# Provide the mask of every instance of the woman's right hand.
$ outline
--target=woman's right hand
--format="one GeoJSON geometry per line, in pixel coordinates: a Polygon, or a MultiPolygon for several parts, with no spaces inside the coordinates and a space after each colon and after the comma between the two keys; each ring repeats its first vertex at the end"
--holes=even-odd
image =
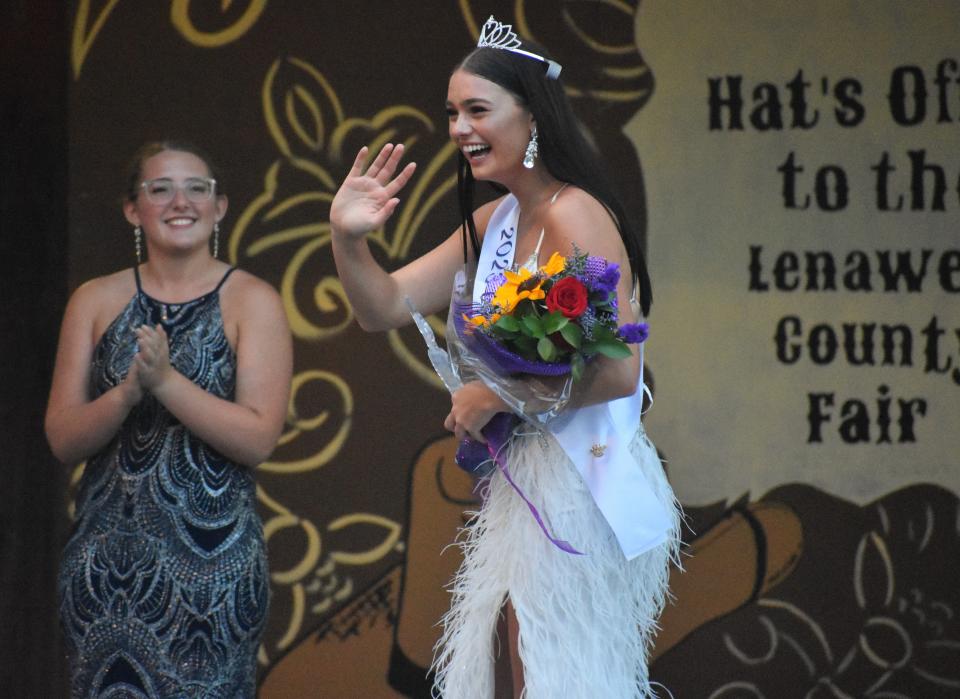
{"type": "Polygon", "coordinates": [[[131,363],[126,376],[118,387],[122,394],[124,404],[130,408],[132,408],[140,402],[143,396],[143,387],[140,378],[139,366],[135,359],[131,363]]]}
{"type": "Polygon", "coordinates": [[[360,238],[370,232],[382,227],[399,203],[399,199],[395,196],[411,177],[415,169],[415,163],[409,163],[394,177],[404,149],[402,144],[386,144],[364,173],[363,165],[368,153],[368,147],[361,148],[347,176],[335,196],[330,208],[330,221],[333,235],[360,238]]]}

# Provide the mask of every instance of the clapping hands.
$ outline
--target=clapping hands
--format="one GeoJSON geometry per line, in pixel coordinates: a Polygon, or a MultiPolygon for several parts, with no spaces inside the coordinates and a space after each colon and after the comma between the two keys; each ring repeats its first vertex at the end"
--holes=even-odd
{"type": "Polygon", "coordinates": [[[400,202],[396,195],[410,179],[416,167],[415,163],[409,163],[394,177],[404,150],[403,144],[386,144],[364,173],[363,166],[369,151],[367,147],[361,148],[348,174],[337,193],[331,205],[330,220],[334,235],[359,238],[383,226],[400,202]]]}
{"type": "Polygon", "coordinates": [[[158,324],[154,327],[143,325],[135,330],[137,350],[121,386],[126,406],[131,407],[139,403],[145,391],[155,389],[173,369],[169,360],[169,348],[168,337],[162,326],[158,324]]]}
{"type": "Polygon", "coordinates": [[[131,367],[131,372],[136,378],[142,389],[149,390],[156,389],[167,377],[173,370],[169,358],[169,346],[168,337],[161,324],[155,326],[141,325],[136,331],[138,350],[131,367]]]}

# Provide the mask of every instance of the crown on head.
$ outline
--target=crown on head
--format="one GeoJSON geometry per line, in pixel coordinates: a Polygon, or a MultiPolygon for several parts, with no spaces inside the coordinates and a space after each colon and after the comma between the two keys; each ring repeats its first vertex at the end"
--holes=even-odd
{"type": "Polygon", "coordinates": [[[548,65],[546,77],[550,79],[557,79],[562,69],[560,64],[537,54],[519,48],[522,44],[517,35],[513,30],[512,24],[507,24],[499,22],[491,15],[483,26],[477,45],[478,48],[492,48],[506,50],[540,61],[548,65]]]}

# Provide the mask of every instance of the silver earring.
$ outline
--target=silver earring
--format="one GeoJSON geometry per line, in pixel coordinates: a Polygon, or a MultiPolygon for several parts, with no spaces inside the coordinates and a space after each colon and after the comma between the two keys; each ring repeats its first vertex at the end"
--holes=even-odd
{"type": "Polygon", "coordinates": [[[537,131],[536,126],[534,126],[531,133],[531,137],[526,148],[523,160],[523,166],[528,169],[533,169],[538,154],[537,131]]]}
{"type": "Polygon", "coordinates": [[[136,226],[134,230],[135,244],[135,253],[137,262],[139,265],[142,261],[142,232],[140,226],[136,226]]]}
{"type": "Polygon", "coordinates": [[[216,222],[213,228],[213,257],[216,258],[218,257],[219,249],[219,224],[220,223],[216,222]]]}

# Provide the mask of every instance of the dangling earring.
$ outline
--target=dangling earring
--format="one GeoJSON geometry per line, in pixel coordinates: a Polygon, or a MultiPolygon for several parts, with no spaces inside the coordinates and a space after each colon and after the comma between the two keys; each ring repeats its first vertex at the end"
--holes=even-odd
{"type": "Polygon", "coordinates": [[[218,257],[219,247],[219,224],[220,223],[216,222],[213,229],[213,257],[216,258],[218,257]]]}
{"type": "Polygon", "coordinates": [[[528,143],[523,160],[523,166],[528,169],[532,169],[534,167],[535,161],[538,155],[537,130],[536,126],[534,126],[531,133],[531,137],[528,143]]]}
{"type": "Polygon", "coordinates": [[[137,262],[139,265],[142,261],[142,232],[140,226],[136,226],[134,230],[135,244],[135,253],[137,262]]]}

